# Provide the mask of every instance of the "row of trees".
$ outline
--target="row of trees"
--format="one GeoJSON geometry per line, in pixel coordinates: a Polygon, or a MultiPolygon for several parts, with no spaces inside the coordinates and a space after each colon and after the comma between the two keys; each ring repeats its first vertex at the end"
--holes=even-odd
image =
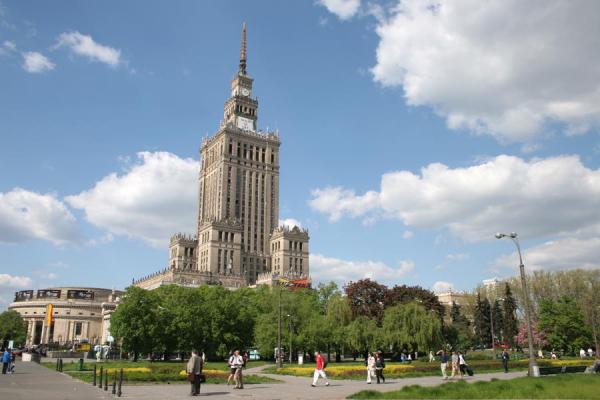
{"type": "Polygon", "coordinates": [[[193,348],[200,348],[211,358],[221,358],[234,348],[245,349],[257,347],[263,356],[272,357],[277,344],[279,305],[282,311],[282,340],[287,350],[291,344],[294,351],[326,350],[337,355],[350,352],[361,353],[378,348],[395,351],[404,349],[426,351],[433,350],[443,343],[443,323],[444,309],[433,293],[418,287],[397,286],[391,289],[370,280],[363,280],[346,285],[344,293],[333,283],[313,289],[295,289],[261,287],[257,289],[242,289],[231,291],[218,286],[205,286],[198,288],[187,288],[171,285],[150,292],[134,287],[128,288],[111,320],[111,332],[122,344],[124,350],[132,352],[135,359],[139,354],[160,353],[168,355],[179,351],[186,352],[193,348]]]}

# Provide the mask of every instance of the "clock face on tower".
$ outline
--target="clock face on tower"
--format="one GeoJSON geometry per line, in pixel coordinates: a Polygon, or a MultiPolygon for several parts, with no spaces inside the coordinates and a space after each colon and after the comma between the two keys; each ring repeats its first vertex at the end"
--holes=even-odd
{"type": "Polygon", "coordinates": [[[253,131],[254,129],[253,124],[253,120],[246,118],[242,117],[238,117],[237,120],[237,126],[239,129],[253,131]]]}
{"type": "Polygon", "coordinates": [[[241,94],[244,96],[249,96],[250,92],[247,88],[242,88],[241,90],[241,94]]]}

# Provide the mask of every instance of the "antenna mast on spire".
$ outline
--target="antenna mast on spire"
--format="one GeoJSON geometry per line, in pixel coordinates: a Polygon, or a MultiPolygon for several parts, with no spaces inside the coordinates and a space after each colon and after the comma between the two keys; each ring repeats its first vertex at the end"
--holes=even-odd
{"type": "Polygon", "coordinates": [[[242,75],[246,75],[246,60],[247,62],[246,55],[246,24],[244,21],[242,29],[242,40],[240,54],[240,60],[239,71],[242,75]]]}

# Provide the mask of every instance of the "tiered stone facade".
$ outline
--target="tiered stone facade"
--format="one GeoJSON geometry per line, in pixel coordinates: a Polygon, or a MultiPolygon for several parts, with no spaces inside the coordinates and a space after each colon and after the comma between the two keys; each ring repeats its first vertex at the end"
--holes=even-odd
{"type": "Polygon", "coordinates": [[[203,139],[200,151],[199,201],[196,237],[177,233],[172,237],[170,243],[168,268],[134,282],[139,287],[150,289],[166,284],[197,286],[205,284],[219,284],[229,288],[234,288],[273,281],[273,276],[293,276],[306,280],[309,274],[308,232],[297,227],[279,228],[279,148],[281,143],[278,132],[264,132],[257,129],[258,109],[258,98],[252,97],[253,79],[248,76],[246,69],[246,29],[244,24],[242,36],[242,47],[238,73],[231,82],[231,97],[224,103],[224,116],[218,131],[212,137],[203,139]]]}

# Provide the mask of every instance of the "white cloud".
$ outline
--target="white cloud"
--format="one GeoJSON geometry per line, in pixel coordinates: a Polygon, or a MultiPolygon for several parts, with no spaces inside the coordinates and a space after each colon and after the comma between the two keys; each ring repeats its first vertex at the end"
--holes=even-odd
{"type": "Polygon", "coordinates": [[[410,238],[414,237],[414,232],[407,230],[402,233],[402,238],[405,239],[412,239],[410,238]]]}
{"type": "Polygon", "coordinates": [[[64,32],[59,35],[55,48],[68,47],[75,55],[83,56],[92,61],[104,63],[112,67],[115,67],[119,65],[121,61],[120,56],[120,50],[99,43],[93,40],[91,36],[82,34],[76,31],[72,32],[64,32]]]}
{"type": "Polygon", "coordinates": [[[41,73],[55,68],[55,64],[42,54],[38,52],[23,52],[22,55],[24,61],[22,66],[25,71],[32,73],[41,73]]]}
{"type": "Polygon", "coordinates": [[[121,174],[113,173],[104,177],[92,188],[77,195],[67,197],[66,201],[72,206],[85,211],[86,219],[94,225],[116,235],[124,235],[134,238],[140,238],[158,247],[165,247],[171,234],[178,232],[195,232],[194,221],[197,213],[198,175],[199,166],[198,162],[189,158],[182,159],[173,154],[165,152],[141,152],[137,154],[138,162],[121,174]]]}
{"type": "Polygon", "coordinates": [[[360,4],[360,0],[319,0],[319,4],[327,8],[327,10],[335,15],[342,20],[347,20],[352,18],[359,10],[360,4]]]}
{"type": "Polygon", "coordinates": [[[435,293],[443,293],[454,290],[454,286],[452,283],[444,281],[438,281],[434,283],[432,287],[432,291],[435,293]]]}
{"type": "Polygon", "coordinates": [[[15,276],[8,274],[0,274],[0,310],[5,309],[8,305],[14,298],[14,293],[15,289],[27,289],[31,288],[32,284],[31,278],[24,276],[15,276]]]}
{"type": "Polygon", "coordinates": [[[321,212],[329,214],[330,220],[335,221],[339,220],[344,214],[348,214],[352,216],[357,216],[365,214],[368,211],[378,206],[379,199],[377,193],[370,191],[361,196],[356,196],[355,192],[351,190],[347,190],[341,187],[329,187],[322,189],[316,189],[311,192],[313,198],[309,201],[309,205],[314,209],[321,212]]]}
{"type": "MultiPolygon", "coordinates": [[[[529,248],[523,251],[524,264],[528,270],[563,270],[579,268],[588,269],[600,268],[600,237],[595,237],[582,239],[578,238],[569,237],[546,242],[540,245],[529,248]]],[[[517,252],[497,258],[493,263],[494,267],[513,268],[517,268],[519,263],[517,252]]],[[[509,242],[506,246],[513,246],[509,242]]]]}
{"type": "Polygon", "coordinates": [[[302,225],[298,220],[291,218],[287,218],[285,219],[280,219],[279,222],[279,226],[286,226],[291,229],[292,228],[296,226],[300,228],[302,227],[302,225]]]}
{"type": "Polygon", "coordinates": [[[397,267],[391,267],[382,262],[376,261],[351,261],[328,257],[318,254],[310,254],[310,270],[313,281],[318,282],[325,282],[334,281],[340,284],[344,284],[350,281],[354,281],[365,278],[376,280],[381,283],[395,284],[408,273],[413,270],[415,265],[413,261],[407,260],[400,261],[397,267]]]}
{"type": "Polygon", "coordinates": [[[378,24],[376,31],[380,39],[377,50],[377,61],[372,70],[375,80],[385,86],[402,86],[407,105],[432,107],[445,118],[450,129],[466,128],[477,134],[490,134],[502,142],[527,142],[544,135],[549,122],[563,123],[565,134],[580,134],[600,125],[600,69],[590,67],[600,64],[597,39],[600,35],[600,2],[567,2],[559,0],[548,0],[542,3],[505,0],[491,3],[478,0],[401,0],[391,10],[391,16],[378,24]]]}
{"type": "Polygon", "coordinates": [[[7,274],[0,274],[0,287],[7,288],[26,288],[31,286],[32,282],[31,278],[23,276],[15,276],[7,274]]]}
{"type": "Polygon", "coordinates": [[[463,261],[469,258],[470,258],[470,254],[466,253],[453,253],[455,254],[450,254],[446,255],[446,259],[452,261],[463,261]]]}
{"type": "Polygon", "coordinates": [[[81,234],[75,218],[65,205],[52,194],[40,194],[15,187],[11,192],[0,193],[0,242],[9,243],[16,243],[34,239],[46,240],[58,245],[70,243],[76,243],[80,241],[81,234]]]}
{"type": "Polygon", "coordinates": [[[436,229],[444,228],[469,241],[489,240],[498,231],[516,231],[525,238],[600,232],[600,169],[594,170],[585,167],[577,156],[561,156],[528,161],[513,156],[501,155],[474,166],[454,169],[438,163],[430,164],[422,169],[420,175],[407,171],[390,172],[383,175],[379,192],[370,191],[363,195],[339,187],[314,190],[309,204],[316,210],[329,215],[333,222],[345,215],[353,217],[364,216],[373,213],[400,220],[407,226],[436,229]]]}

